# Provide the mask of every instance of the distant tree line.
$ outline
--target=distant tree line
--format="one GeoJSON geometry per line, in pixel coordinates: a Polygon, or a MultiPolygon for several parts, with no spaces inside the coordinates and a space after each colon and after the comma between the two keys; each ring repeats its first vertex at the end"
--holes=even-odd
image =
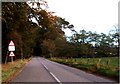
{"type": "Polygon", "coordinates": [[[118,50],[119,46],[118,48],[118,44],[119,40],[118,42],[119,36],[118,31],[114,30],[107,35],[103,33],[99,34],[98,34],[95,32],[88,31],[88,32],[84,30],[80,30],[80,31],[78,34],[77,32],[72,35],[71,37],[68,37],[68,41],[69,45],[70,45],[72,46],[68,49],[72,49],[70,51],[72,50],[73,52],[69,52],[69,56],[74,57],[105,57],[118,56],[119,51],[118,50]],[[71,54],[73,53],[73,55],[71,54]]]}
{"type": "Polygon", "coordinates": [[[2,15],[1,19],[2,23],[2,62],[4,63],[7,55],[8,49],[8,45],[11,39],[12,40],[13,40],[16,46],[16,51],[14,52],[16,55],[13,60],[17,59],[21,59],[28,58],[32,56],[36,56],[53,57],[93,57],[114,56],[118,56],[118,32],[111,33],[108,35],[102,33],[100,34],[95,33],[91,32],[92,31],[86,32],[85,30],[81,30],[78,34],[74,29],[74,25],[71,24],[63,18],[56,16],[53,15],[53,12],[47,11],[49,10],[41,8],[44,6],[46,9],[48,5],[46,1],[42,0],[40,0],[40,2],[2,2],[2,15]],[[62,30],[67,28],[69,28],[74,34],[70,37],[66,37],[64,31],[62,30]],[[36,23],[32,21],[35,19],[36,23]],[[37,5],[36,6],[36,7],[33,6],[37,5]]]}

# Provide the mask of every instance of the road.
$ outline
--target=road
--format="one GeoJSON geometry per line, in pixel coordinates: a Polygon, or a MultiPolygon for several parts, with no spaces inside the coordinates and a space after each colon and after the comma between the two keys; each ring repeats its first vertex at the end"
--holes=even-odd
{"type": "Polygon", "coordinates": [[[58,83],[62,84],[62,82],[87,82],[85,83],[90,82],[96,82],[94,83],[101,82],[105,83],[107,82],[111,82],[113,84],[114,82],[114,81],[104,78],[88,73],[84,72],[85,71],[80,70],[70,67],[69,67],[65,65],[60,64],[55,62],[53,62],[41,57],[33,57],[31,61],[29,61],[29,62],[19,74],[15,77],[9,82],[56,82],[58,84],[58,83]]]}

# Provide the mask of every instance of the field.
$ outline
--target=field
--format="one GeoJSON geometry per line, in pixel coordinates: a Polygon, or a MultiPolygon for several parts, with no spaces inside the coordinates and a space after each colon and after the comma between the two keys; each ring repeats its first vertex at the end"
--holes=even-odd
{"type": "Polygon", "coordinates": [[[50,60],[63,64],[73,67],[84,70],[87,72],[92,73],[103,76],[114,79],[114,80],[118,81],[119,71],[119,58],[117,57],[108,57],[104,58],[75,58],[67,59],[63,58],[65,59],[57,58],[50,58],[50,60]]]}

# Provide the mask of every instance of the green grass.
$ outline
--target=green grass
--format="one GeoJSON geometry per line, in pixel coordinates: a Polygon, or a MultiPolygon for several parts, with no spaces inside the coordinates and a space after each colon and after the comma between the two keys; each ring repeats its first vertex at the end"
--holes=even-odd
{"type": "Polygon", "coordinates": [[[10,77],[14,76],[14,74],[24,66],[31,58],[27,59],[22,60],[24,61],[18,60],[14,61],[13,64],[10,62],[9,62],[6,64],[2,64],[2,82],[7,82],[9,78],[12,78],[10,77]]]}
{"type": "Polygon", "coordinates": [[[118,64],[119,58],[117,57],[105,57],[103,58],[78,58],[66,59],[54,58],[50,58],[50,60],[63,64],[73,67],[84,70],[88,72],[97,74],[105,76],[113,79],[118,80],[119,72],[119,62],[118,64]]]}

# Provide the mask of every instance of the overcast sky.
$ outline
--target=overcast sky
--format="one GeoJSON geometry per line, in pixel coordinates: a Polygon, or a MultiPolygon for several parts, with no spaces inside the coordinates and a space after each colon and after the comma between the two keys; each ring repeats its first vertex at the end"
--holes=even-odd
{"type": "MultiPolygon", "coordinates": [[[[77,31],[82,30],[80,29],[84,29],[88,31],[94,31],[92,32],[96,31],[98,33],[106,33],[106,35],[109,31],[110,30],[114,28],[112,27],[114,24],[118,24],[118,3],[120,0],[46,0],[48,3],[49,9],[47,9],[56,13],[54,14],[63,18],[68,21],[76,27],[73,28],[77,31]]],[[[69,30],[66,30],[66,33],[68,36],[72,34],[71,33],[69,30]]]]}

